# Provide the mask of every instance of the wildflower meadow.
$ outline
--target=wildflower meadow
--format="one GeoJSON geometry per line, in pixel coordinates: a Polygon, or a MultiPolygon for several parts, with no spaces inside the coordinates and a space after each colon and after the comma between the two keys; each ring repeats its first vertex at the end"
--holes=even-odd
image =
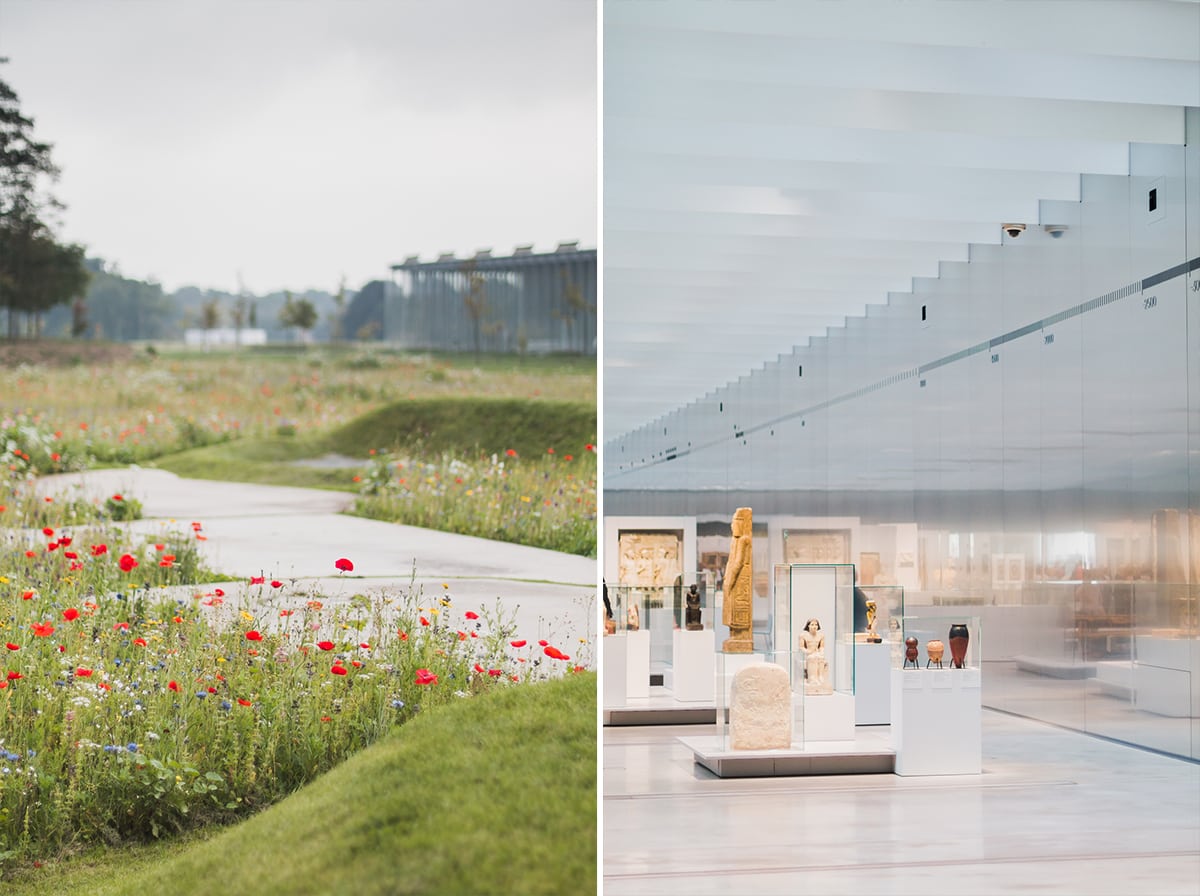
{"type": "MultiPolygon", "coordinates": [[[[472,697],[582,673],[595,666],[588,639],[559,640],[522,633],[502,606],[461,606],[449,584],[432,596],[415,584],[331,601],[317,586],[259,576],[234,579],[206,566],[199,548],[205,538],[203,520],[170,535],[138,536],[127,523],[141,516],[140,496],[117,494],[91,501],[48,494],[40,475],[164,456],[174,451],[296,427],[319,427],[345,421],[386,399],[397,386],[353,377],[324,379],[325,367],[280,365],[254,388],[260,400],[243,406],[219,366],[200,360],[192,373],[186,365],[138,370],[122,385],[77,371],[4,373],[29,406],[0,409],[0,874],[97,844],[110,846],[158,838],[247,816],[286,797],[415,717],[472,697]],[[71,396],[53,394],[45,380],[74,376],[71,396]],[[121,395],[98,398],[105,387],[121,395]]],[[[587,445],[548,453],[519,476],[516,452],[470,462],[452,454],[401,459],[381,448],[353,475],[361,495],[359,513],[518,541],[546,539],[535,530],[546,524],[579,553],[594,551],[595,459],[587,445]],[[571,466],[574,452],[592,466],[571,466]]],[[[353,575],[353,548],[330,546],[329,575],[353,575]]]]}

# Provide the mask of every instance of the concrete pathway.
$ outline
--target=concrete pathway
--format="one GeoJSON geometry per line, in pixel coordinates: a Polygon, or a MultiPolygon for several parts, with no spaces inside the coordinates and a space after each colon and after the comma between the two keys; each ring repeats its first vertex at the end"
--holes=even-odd
{"type": "MultiPolygon", "coordinates": [[[[565,649],[570,644],[593,668],[598,612],[598,568],[595,560],[552,551],[349,516],[341,512],[353,504],[353,494],[322,490],[186,479],[166,471],[134,467],[44,477],[38,481],[39,494],[101,502],[116,493],[142,501],[144,519],[128,525],[134,532],[150,536],[176,531],[191,535],[193,522],[200,522],[205,540],[200,543],[203,558],[213,570],[236,577],[263,576],[285,582],[282,594],[319,593],[324,601],[347,599],[355,594],[419,587],[432,600],[449,593],[457,610],[500,606],[515,617],[520,635],[529,638],[552,638],[565,649]],[[342,556],[354,561],[354,573],[339,575],[333,563],[342,556]],[[580,650],[579,637],[589,644],[580,650]]],[[[232,598],[237,589],[222,585],[232,598]]]]}

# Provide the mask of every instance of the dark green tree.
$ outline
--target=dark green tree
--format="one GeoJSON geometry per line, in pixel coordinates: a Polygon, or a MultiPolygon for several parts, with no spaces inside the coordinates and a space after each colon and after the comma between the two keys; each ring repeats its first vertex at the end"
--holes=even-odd
{"type": "Polygon", "coordinates": [[[8,310],[8,336],[13,339],[18,333],[18,314],[24,314],[28,332],[37,333],[42,314],[56,305],[65,303],[82,294],[87,284],[83,247],[59,245],[46,219],[63,207],[42,187],[57,178],[58,172],[51,159],[51,145],[33,139],[33,120],[21,114],[18,94],[0,78],[0,306],[8,310]]]}
{"type": "Polygon", "coordinates": [[[318,314],[313,303],[306,299],[296,299],[290,291],[285,291],[285,302],[279,313],[279,321],[282,326],[298,331],[309,331],[314,327],[318,319],[318,314]]]}

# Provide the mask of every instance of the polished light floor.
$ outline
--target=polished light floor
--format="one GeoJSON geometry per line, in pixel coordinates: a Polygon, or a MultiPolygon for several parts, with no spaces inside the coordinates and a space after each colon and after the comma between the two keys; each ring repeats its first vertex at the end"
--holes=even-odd
{"type": "Polygon", "coordinates": [[[1200,765],[985,709],[983,713],[983,774],[976,776],[902,777],[879,775],[769,779],[719,779],[697,765],[677,739],[710,731],[714,726],[604,728],[603,736],[603,871],[605,896],[644,894],[743,894],[747,896],[867,894],[1078,894],[1082,896],[1198,896],[1200,892],[1200,765]]]}

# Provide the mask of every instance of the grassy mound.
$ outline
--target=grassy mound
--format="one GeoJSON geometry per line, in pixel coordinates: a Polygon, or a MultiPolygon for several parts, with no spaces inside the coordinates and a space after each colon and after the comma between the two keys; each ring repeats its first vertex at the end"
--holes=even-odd
{"type": "Polygon", "coordinates": [[[361,753],[271,809],[217,835],[129,861],[123,850],[110,851],[97,863],[82,859],[43,868],[14,882],[12,894],[89,893],[106,896],[160,892],[180,895],[217,893],[298,894],[354,893],[358,896],[417,893],[468,894],[495,893],[552,894],[594,891],[596,878],[596,675],[584,672],[556,681],[506,690],[463,701],[411,721],[396,734],[361,753]]]}
{"type": "Polygon", "coordinates": [[[552,448],[559,454],[583,455],[586,445],[595,443],[597,423],[594,403],[469,397],[439,398],[395,402],[328,432],[306,436],[281,436],[271,439],[239,439],[159,458],[156,465],[186,477],[332,488],[349,488],[355,471],[292,467],[293,462],[334,453],[367,460],[371,451],[411,451],[433,456],[446,452],[457,455],[503,454],[511,448],[524,457],[537,458],[552,448]]]}
{"type": "Polygon", "coordinates": [[[523,456],[536,457],[553,448],[555,452],[581,454],[586,444],[595,443],[597,422],[594,403],[464,397],[428,399],[398,402],[367,414],[327,435],[323,440],[328,449],[363,454],[371,448],[382,450],[421,450],[436,454],[440,452],[502,454],[511,448],[523,456]]]}

